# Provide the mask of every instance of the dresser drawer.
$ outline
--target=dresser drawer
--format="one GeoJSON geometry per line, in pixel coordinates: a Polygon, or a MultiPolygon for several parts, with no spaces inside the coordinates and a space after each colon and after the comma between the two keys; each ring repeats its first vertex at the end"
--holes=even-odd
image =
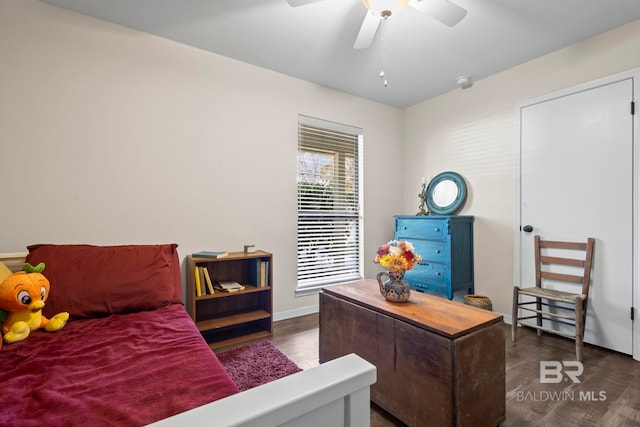
{"type": "Polygon", "coordinates": [[[425,221],[410,219],[398,219],[396,225],[396,233],[399,239],[407,236],[408,241],[412,238],[418,237],[426,239],[445,239],[448,233],[448,220],[437,220],[425,221]]]}
{"type": "Polygon", "coordinates": [[[444,263],[448,263],[449,257],[448,244],[443,241],[426,241],[414,239],[415,240],[410,240],[414,247],[415,252],[421,256],[424,264],[425,261],[434,261],[444,263]]]}
{"type": "Polygon", "coordinates": [[[440,284],[442,284],[448,281],[447,274],[448,269],[446,265],[428,262],[417,265],[412,269],[406,272],[405,277],[410,285],[412,281],[440,284]]]}

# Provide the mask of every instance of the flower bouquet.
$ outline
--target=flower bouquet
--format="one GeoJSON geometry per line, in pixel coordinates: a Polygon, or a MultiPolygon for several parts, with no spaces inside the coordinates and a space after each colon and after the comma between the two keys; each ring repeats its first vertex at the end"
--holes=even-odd
{"type": "Polygon", "coordinates": [[[413,268],[415,264],[419,263],[423,259],[419,254],[415,253],[414,248],[411,242],[393,240],[378,248],[376,257],[373,262],[378,263],[389,270],[389,273],[397,277],[402,277],[405,272],[413,268]]]}
{"type": "Polygon", "coordinates": [[[388,301],[397,302],[404,302],[408,300],[410,295],[410,286],[403,279],[405,272],[413,268],[415,264],[420,262],[422,258],[419,254],[415,253],[413,245],[407,241],[400,241],[394,240],[379,247],[374,261],[387,268],[389,272],[382,272],[378,273],[377,278],[381,293],[388,301]]]}

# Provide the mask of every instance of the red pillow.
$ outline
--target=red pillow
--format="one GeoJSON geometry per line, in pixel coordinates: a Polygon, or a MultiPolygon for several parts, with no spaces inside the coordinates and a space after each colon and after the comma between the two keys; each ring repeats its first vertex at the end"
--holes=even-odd
{"type": "Polygon", "coordinates": [[[50,317],[61,311],[68,311],[73,318],[98,317],[118,313],[123,313],[155,309],[169,304],[182,302],[181,276],[176,244],[107,246],[38,244],[29,246],[26,261],[33,265],[44,262],[46,267],[43,273],[51,283],[50,295],[43,310],[45,316],[50,317]]]}

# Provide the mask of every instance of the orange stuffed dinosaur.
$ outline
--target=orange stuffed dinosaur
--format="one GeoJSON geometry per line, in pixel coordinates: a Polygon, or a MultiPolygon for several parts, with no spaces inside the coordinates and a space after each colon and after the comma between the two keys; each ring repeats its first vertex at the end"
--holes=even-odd
{"type": "Polygon", "coordinates": [[[28,337],[31,331],[42,328],[48,331],[56,331],[64,327],[69,317],[69,313],[65,312],[58,313],[49,320],[42,313],[42,309],[48,296],[50,288],[50,283],[42,273],[45,266],[43,262],[34,267],[25,262],[23,271],[12,274],[0,283],[0,310],[7,312],[7,316],[2,322],[3,341],[7,344],[22,341],[28,337]]]}

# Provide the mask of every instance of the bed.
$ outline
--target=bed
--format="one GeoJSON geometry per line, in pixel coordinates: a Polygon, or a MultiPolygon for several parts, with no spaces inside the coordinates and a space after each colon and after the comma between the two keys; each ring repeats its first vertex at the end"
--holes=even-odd
{"type": "Polygon", "coordinates": [[[28,246],[28,254],[4,254],[0,259],[13,270],[19,270],[24,260],[33,265],[44,262],[46,266],[43,273],[51,282],[51,292],[42,313],[49,318],[61,311],[70,312],[70,318],[64,328],[56,332],[34,331],[23,341],[4,345],[0,353],[0,425],[34,426],[38,425],[137,426],[155,423],[159,425],[273,426],[280,425],[332,425],[369,426],[369,387],[375,380],[375,367],[354,354],[240,393],[183,308],[179,257],[176,244],[107,246],[49,244],[28,246]]]}

